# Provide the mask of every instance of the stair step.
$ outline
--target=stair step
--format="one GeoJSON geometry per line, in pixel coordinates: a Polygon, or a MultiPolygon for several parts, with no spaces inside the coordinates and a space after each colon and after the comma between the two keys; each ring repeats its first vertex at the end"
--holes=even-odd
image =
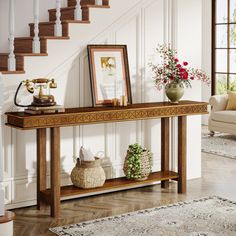
{"type": "MultiPolygon", "coordinates": [[[[61,8],[61,19],[62,21],[67,20],[74,20],[74,13],[75,7],[73,6],[71,7],[61,8]]],[[[89,12],[88,14],[89,8],[111,8],[107,5],[103,5],[101,6],[95,5],[83,5],[82,8],[83,13],[82,16],[83,21],[89,21],[89,12]]],[[[49,12],[49,21],[56,21],[56,9],[50,9],[49,12]]]]}
{"type": "MultiPolygon", "coordinates": [[[[15,38],[15,48],[14,52],[17,53],[32,53],[33,50],[32,49],[33,37],[18,37],[20,38],[15,38]]],[[[46,53],[47,51],[47,44],[45,39],[41,39],[40,41],[41,49],[41,53],[46,53]]]]}
{"type": "Polygon", "coordinates": [[[87,20],[88,21],[82,20],[66,20],[62,22],[70,23],[83,24],[90,24],[91,22],[87,20]]]}
{"type": "Polygon", "coordinates": [[[24,69],[23,71],[12,71],[5,70],[3,69],[2,71],[0,67],[0,72],[3,74],[25,74],[25,73],[24,69]]]}
{"type": "MultiPolygon", "coordinates": [[[[74,20],[74,13],[75,7],[68,7],[64,8],[61,8],[61,19],[62,21],[67,20],[74,20]]],[[[55,23],[56,19],[56,9],[50,9],[49,11],[48,9],[49,15],[49,21],[54,21],[55,23]]]]}
{"type": "MultiPolygon", "coordinates": [[[[40,22],[39,25],[39,36],[54,36],[54,28],[55,22],[51,21],[52,22],[40,22]]],[[[85,24],[90,23],[89,21],[85,21],[69,20],[64,20],[66,21],[62,21],[62,34],[64,37],[68,37],[69,32],[68,31],[68,23],[76,23],[85,24]]],[[[34,23],[31,23],[29,24],[30,28],[30,36],[33,37],[34,35],[34,23]]]]}
{"type": "MultiPolygon", "coordinates": [[[[33,37],[19,37],[15,38],[15,48],[14,52],[17,53],[25,53],[30,54],[32,53],[32,49],[33,37]]],[[[62,40],[69,39],[69,37],[68,36],[64,37],[48,36],[42,36],[41,38],[40,36],[41,53],[47,53],[47,40],[53,39],[62,40]]]]}
{"type": "MultiPolygon", "coordinates": [[[[55,22],[43,22],[39,23],[39,36],[54,36],[54,28],[55,22]]],[[[62,23],[62,35],[64,36],[68,36],[68,23],[62,23]]],[[[30,28],[30,36],[33,37],[34,35],[34,23],[31,23],[29,24],[30,28]]]]}
{"type": "MultiPolygon", "coordinates": [[[[8,55],[10,54],[6,53],[1,53],[0,56],[0,69],[1,73],[3,71],[8,71],[8,55]]],[[[25,70],[24,69],[24,57],[21,55],[17,55],[17,54],[15,55],[16,61],[16,70],[21,71],[25,70]]]]}
{"type": "Polygon", "coordinates": [[[108,5],[98,6],[100,5],[83,5],[82,7],[81,5],[82,13],[82,19],[85,20],[89,20],[90,18],[89,13],[89,9],[92,8],[110,8],[110,6],[108,5]]]}
{"type": "MultiPolygon", "coordinates": [[[[95,0],[81,0],[81,5],[95,5],[95,0]]],[[[68,0],[68,7],[75,6],[76,6],[76,0],[68,0]]],[[[103,0],[103,5],[109,5],[109,0],[103,0]]]]}
{"type": "MultiPolygon", "coordinates": [[[[95,4],[95,0],[81,0],[80,4],[82,5],[91,4],[95,4]]],[[[68,0],[68,7],[76,6],[76,0],[68,0]]]]}

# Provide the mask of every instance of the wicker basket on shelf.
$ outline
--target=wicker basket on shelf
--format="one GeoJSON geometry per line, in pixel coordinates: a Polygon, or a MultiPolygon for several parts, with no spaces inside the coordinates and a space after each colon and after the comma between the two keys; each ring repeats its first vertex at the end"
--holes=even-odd
{"type": "Polygon", "coordinates": [[[137,144],[133,144],[135,145],[130,145],[126,155],[124,164],[123,169],[125,176],[129,179],[133,179],[139,181],[141,181],[147,179],[150,174],[152,170],[152,155],[149,150],[144,149],[139,145],[137,144]]]}
{"type": "Polygon", "coordinates": [[[78,187],[85,189],[100,187],[104,185],[106,178],[105,173],[102,167],[101,166],[101,159],[97,158],[96,157],[95,161],[81,161],[77,158],[77,163],[75,167],[73,169],[71,173],[71,179],[73,184],[78,187]]]}

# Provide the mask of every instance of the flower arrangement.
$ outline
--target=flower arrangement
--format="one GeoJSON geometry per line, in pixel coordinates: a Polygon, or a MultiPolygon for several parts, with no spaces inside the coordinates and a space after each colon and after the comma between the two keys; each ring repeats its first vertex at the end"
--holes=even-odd
{"type": "Polygon", "coordinates": [[[154,74],[153,78],[155,82],[157,89],[160,90],[167,84],[172,83],[181,83],[185,85],[186,87],[190,87],[191,89],[191,81],[195,80],[199,80],[209,85],[210,81],[207,75],[202,71],[198,69],[190,68],[188,66],[188,62],[184,61],[182,64],[177,57],[177,51],[172,49],[171,49],[165,45],[159,45],[156,50],[160,55],[163,61],[163,64],[160,64],[156,65],[152,63],[149,64],[154,74]]]}

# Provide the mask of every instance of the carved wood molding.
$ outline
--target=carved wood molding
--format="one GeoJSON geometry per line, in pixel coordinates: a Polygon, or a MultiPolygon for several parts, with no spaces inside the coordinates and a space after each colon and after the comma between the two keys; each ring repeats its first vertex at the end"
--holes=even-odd
{"type": "Polygon", "coordinates": [[[87,108],[86,111],[76,111],[72,112],[67,108],[65,113],[54,114],[36,115],[27,115],[24,113],[8,113],[7,116],[8,125],[12,126],[16,128],[25,129],[31,129],[53,127],[60,127],[80,125],[87,124],[94,124],[112,122],[120,122],[138,120],[151,119],[164,117],[183,116],[205,114],[207,113],[207,103],[187,102],[189,103],[175,105],[171,104],[168,105],[164,104],[160,105],[159,103],[147,106],[143,105],[144,106],[135,107],[131,106],[122,108],[99,109],[91,108],[92,109],[87,108]]]}

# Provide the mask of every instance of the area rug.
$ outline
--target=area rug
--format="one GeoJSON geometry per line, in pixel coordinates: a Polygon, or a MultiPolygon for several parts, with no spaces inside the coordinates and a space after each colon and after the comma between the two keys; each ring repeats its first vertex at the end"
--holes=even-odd
{"type": "Polygon", "coordinates": [[[151,209],[144,210],[117,216],[100,219],[62,227],[52,228],[49,230],[61,236],[139,236],[236,236],[236,202],[214,196],[186,202],[182,202],[174,204],[151,209]]]}
{"type": "Polygon", "coordinates": [[[208,135],[203,135],[202,140],[202,151],[208,153],[222,156],[230,158],[235,158],[236,160],[236,136],[227,134],[216,134],[215,136],[211,137],[208,135]]]}

